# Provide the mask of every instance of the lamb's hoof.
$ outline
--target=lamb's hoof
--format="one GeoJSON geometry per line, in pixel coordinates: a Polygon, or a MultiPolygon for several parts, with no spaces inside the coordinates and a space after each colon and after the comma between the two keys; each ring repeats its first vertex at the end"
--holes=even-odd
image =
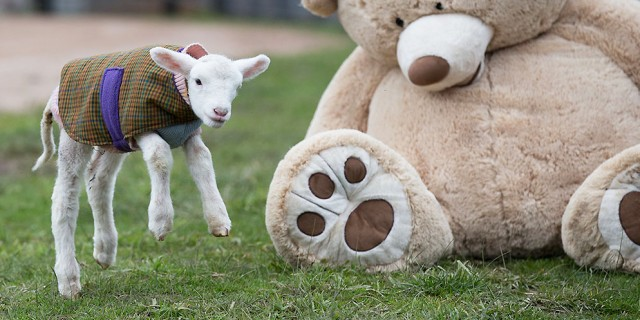
{"type": "Polygon", "coordinates": [[[113,263],[104,262],[97,258],[94,258],[95,262],[104,270],[108,269],[112,264],[113,263]]]}
{"type": "Polygon", "coordinates": [[[207,223],[208,229],[208,233],[216,237],[225,237],[229,236],[231,228],[231,221],[228,216],[226,209],[223,205],[222,207],[217,210],[213,211],[205,211],[205,219],[207,223]]]}
{"type": "Polygon", "coordinates": [[[105,238],[93,238],[95,239],[99,239],[94,241],[94,250],[93,254],[94,260],[103,268],[101,269],[106,269],[115,263],[117,247],[117,234],[115,237],[105,238]]]}
{"type": "Polygon", "coordinates": [[[225,237],[229,236],[230,230],[229,228],[225,227],[217,227],[219,228],[214,228],[209,230],[209,233],[214,236],[217,237],[225,237]]]}
{"type": "Polygon", "coordinates": [[[59,293],[60,293],[62,297],[73,300],[77,300],[80,296],[81,292],[81,287],[79,283],[80,282],[72,284],[64,288],[59,287],[59,293]]]}
{"type": "Polygon", "coordinates": [[[68,279],[65,283],[60,283],[60,280],[58,286],[58,290],[61,296],[65,298],[75,300],[80,297],[81,289],[81,287],[79,279],[73,280],[68,279]]]}
{"type": "Polygon", "coordinates": [[[149,205],[148,214],[149,217],[148,228],[157,241],[163,241],[169,232],[172,230],[173,224],[174,211],[170,199],[163,199],[166,201],[162,201],[152,198],[149,205]]]}
{"type": "Polygon", "coordinates": [[[149,225],[149,229],[152,234],[157,241],[163,241],[172,229],[172,225],[173,223],[172,218],[170,219],[150,220],[149,225]]]}
{"type": "Polygon", "coordinates": [[[278,252],[292,264],[305,265],[320,261],[335,265],[351,262],[356,262],[372,270],[395,270],[412,264],[429,265],[451,251],[453,241],[451,232],[445,217],[434,196],[429,192],[412,166],[399,155],[380,142],[360,132],[352,130],[336,130],[310,137],[291,149],[277,168],[268,194],[266,219],[268,230],[278,252]]]}
{"type": "Polygon", "coordinates": [[[628,149],[608,160],[595,170],[573,195],[564,214],[562,224],[562,238],[565,251],[580,265],[595,267],[605,269],[621,269],[632,272],[640,272],[640,145],[628,149]]]}
{"type": "Polygon", "coordinates": [[[156,233],[152,231],[151,232],[156,240],[159,241],[164,241],[167,234],[168,233],[161,232],[163,233],[156,233]]]}
{"type": "Polygon", "coordinates": [[[58,284],[58,290],[61,296],[65,298],[72,299],[77,299],[80,295],[81,290],[80,277],[80,267],[74,259],[73,263],[65,267],[57,264],[54,268],[58,284]]]}

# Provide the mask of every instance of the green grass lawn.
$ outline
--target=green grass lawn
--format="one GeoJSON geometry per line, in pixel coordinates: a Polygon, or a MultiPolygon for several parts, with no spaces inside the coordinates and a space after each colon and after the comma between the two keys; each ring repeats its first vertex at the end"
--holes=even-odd
{"type": "Polygon", "coordinates": [[[355,267],[296,269],[283,262],[275,253],[264,224],[264,212],[267,190],[277,163],[292,146],[303,138],[319,97],[335,71],[352,48],[331,51],[295,57],[273,57],[272,66],[266,73],[243,87],[234,105],[233,118],[223,129],[204,129],[205,141],[212,151],[219,186],[234,225],[230,238],[215,238],[208,235],[197,190],[191,179],[181,151],[174,152],[175,164],[172,176],[172,195],[176,213],[174,229],[164,242],[156,242],[147,230],[147,210],[150,188],[148,175],[139,153],[129,157],[119,177],[114,205],[119,236],[117,264],[104,271],[92,259],[92,217],[84,195],[76,236],[77,258],[82,267],[83,294],[75,301],[59,298],[53,267],[55,257],[50,229],[50,198],[55,175],[53,160],[35,174],[29,169],[41,151],[39,139],[39,111],[26,115],[1,115],[0,127],[0,319],[96,319],[181,318],[186,319],[343,318],[364,319],[479,318],[640,319],[640,276],[621,273],[609,273],[581,268],[565,257],[551,259],[478,261],[450,258],[431,268],[423,271],[369,274],[355,267]]]}

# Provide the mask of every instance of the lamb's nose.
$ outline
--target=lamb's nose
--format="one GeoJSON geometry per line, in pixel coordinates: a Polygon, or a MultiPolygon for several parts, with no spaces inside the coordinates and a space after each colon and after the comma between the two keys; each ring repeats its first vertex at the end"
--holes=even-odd
{"type": "Polygon", "coordinates": [[[408,73],[409,80],[414,84],[420,86],[424,86],[437,83],[444,79],[448,74],[450,70],[450,64],[444,59],[437,56],[424,56],[414,61],[409,68],[408,73]]]}
{"type": "Polygon", "coordinates": [[[222,117],[226,116],[228,113],[228,109],[224,108],[214,108],[214,113],[219,116],[222,117]]]}

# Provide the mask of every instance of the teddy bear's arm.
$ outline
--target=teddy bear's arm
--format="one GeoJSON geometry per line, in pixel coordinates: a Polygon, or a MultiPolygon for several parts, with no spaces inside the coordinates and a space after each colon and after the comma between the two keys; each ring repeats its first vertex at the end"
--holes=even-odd
{"type": "Polygon", "coordinates": [[[358,46],[345,61],[334,76],[321,98],[318,106],[307,133],[307,136],[333,129],[347,128],[359,130],[365,132],[367,128],[367,121],[370,101],[375,91],[382,79],[388,72],[390,67],[384,66],[367,55],[363,49],[358,46]]]}
{"type": "Polygon", "coordinates": [[[559,35],[564,38],[598,48],[620,66],[635,84],[640,88],[640,1],[634,0],[618,0],[612,1],[590,0],[569,0],[560,19],[554,26],[551,32],[559,35]]]}

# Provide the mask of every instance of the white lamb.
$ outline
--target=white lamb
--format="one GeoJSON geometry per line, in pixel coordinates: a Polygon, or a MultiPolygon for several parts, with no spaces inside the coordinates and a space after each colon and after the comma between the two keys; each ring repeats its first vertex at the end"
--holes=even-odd
{"type": "MultiPolygon", "coordinates": [[[[86,188],[94,219],[94,248],[93,257],[100,266],[107,268],[115,262],[117,247],[117,233],[114,222],[112,203],[116,176],[127,153],[120,152],[111,145],[92,145],[75,141],[67,128],[70,124],[60,119],[58,87],[46,105],[41,123],[41,135],[44,151],[37,161],[33,169],[37,169],[55,153],[52,123],[54,118],[61,128],[58,155],[58,173],[52,196],[52,230],[55,240],[56,260],[54,269],[57,277],[59,293],[64,297],[76,298],[81,290],[79,265],[76,260],[74,238],[79,207],[79,196],[82,178],[84,174],[86,188]]],[[[156,69],[159,73],[173,72],[171,79],[182,79],[188,89],[188,95],[182,96],[198,119],[194,124],[186,124],[194,128],[180,142],[186,155],[188,167],[201,194],[203,209],[209,233],[219,237],[228,236],[231,226],[226,208],[217,187],[210,152],[201,139],[199,125],[203,123],[211,127],[221,127],[231,116],[231,103],[243,81],[256,77],[268,68],[270,60],[264,55],[234,61],[219,55],[209,54],[197,43],[180,52],[161,47],[157,47],[144,51],[145,60],[149,55],[154,63],[166,70],[156,69]]],[[[147,165],[151,180],[151,197],[148,210],[149,220],[148,227],[157,240],[163,240],[172,227],[174,212],[170,195],[170,171],[173,163],[170,144],[161,135],[159,129],[124,138],[126,151],[140,150],[147,165]]],[[[118,97],[116,92],[115,101],[117,107],[118,97]]]]}

